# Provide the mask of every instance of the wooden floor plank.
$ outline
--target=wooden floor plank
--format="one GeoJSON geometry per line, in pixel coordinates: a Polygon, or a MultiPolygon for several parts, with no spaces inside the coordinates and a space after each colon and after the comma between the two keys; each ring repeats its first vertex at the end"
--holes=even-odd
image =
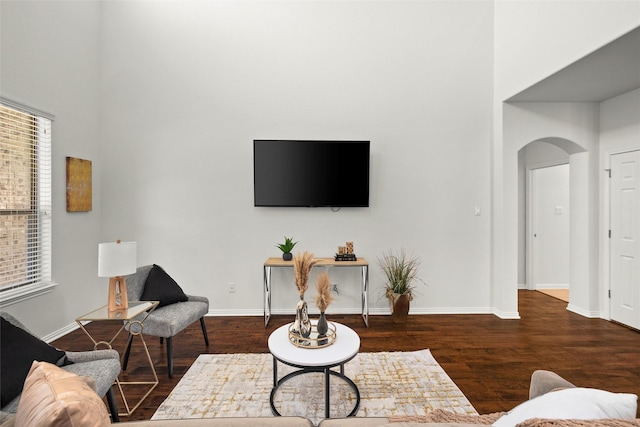
{"type": "MultiPolygon", "coordinates": [[[[600,319],[589,319],[567,311],[565,302],[538,292],[520,290],[519,295],[520,320],[504,320],[492,315],[410,315],[406,325],[395,324],[389,316],[370,316],[370,327],[366,328],[358,315],[328,315],[329,320],[347,324],[361,336],[361,352],[431,350],[435,358],[481,414],[510,409],[527,398],[530,376],[535,369],[553,370],[577,385],[640,395],[640,332],[600,319]]],[[[153,337],[148,337],[149,350],[160,379],[160,384],[131,417],[122,419],[136,420],[149,419],[195,360],[200,353],[267,353],[267,337],[276,328],[293,320],[291,316],[274,316],[265,330],[262,317],[206,317],[206,323],[209,333],[210,347],[205,346],[199,323],[195,323],[174,338],[174,378],[167,377],[165,348],[153,337]]],[[[57,340],[52,344],[67,350],[87,350],[93,347],[83,331],[76,330],[57,340]]],[[[128,369],[120,379],[135,381],[148,374],[140,347],[134,345],[128,369]]],[[[113,332],[104,324],[96,323],[91,325],[94,332],[106,338],[113,332]]],[[[122,352],[126,337],[122,336],[115,342],[115,348],[122,352]]]]}

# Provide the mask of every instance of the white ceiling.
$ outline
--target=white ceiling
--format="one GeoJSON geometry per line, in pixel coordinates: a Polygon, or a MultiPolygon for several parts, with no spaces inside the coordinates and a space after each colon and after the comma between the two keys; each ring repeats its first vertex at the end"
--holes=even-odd
{"type": "Polygon", "coordinates": [[[612,98],[640,87],[640,27],[635,29],[532,86],[511,97],[506,101],[570,102],[599,102],[612,98]]]}

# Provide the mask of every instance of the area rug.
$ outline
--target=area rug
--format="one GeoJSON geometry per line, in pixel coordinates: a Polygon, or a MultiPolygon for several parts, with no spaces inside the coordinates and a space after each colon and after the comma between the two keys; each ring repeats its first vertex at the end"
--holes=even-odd
{"type": "MultiPolygon", "coordinates": [[[[361,353],[345,365],[345,375],[353,380],[359,388],[361,399],[358,417],[425,415],[435,409],[445,409],[460,414],[478,414],[472,405],[433,357],[428,349],[414,352],[395,352],[361,353]]],[[[272,416],[269,399],[273,384],[273,357],[269,354],[201,354],[153,416],[151,420],[197,418],[272,416]]],[[[274,403],[281,415],[292,415],[306,417],[317,425],[324,417],[323,376],[320,372],[295,376],[279,388],[274,398],[274,403]]],[[[331,375],[331,417],[344,417],[352,410],[356,396],[346,382],[331,375]]],[[[278,362],[278,378],[282,377],[295,369],[278,362]]]]}

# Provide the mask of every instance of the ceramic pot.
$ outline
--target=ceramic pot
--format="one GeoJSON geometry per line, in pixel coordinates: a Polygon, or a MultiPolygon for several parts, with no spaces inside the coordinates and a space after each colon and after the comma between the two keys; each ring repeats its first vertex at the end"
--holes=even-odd
{"type": "Polygon", "coordinates": [[[288,252],[289,253],[283,253],[282,258],[286,261],[291,261],[293,256],[292,253],[288,252]]]}
{"type": "Polygon", "coordinates": [[[389,297],[391,308],[393,321],[397,323],[401,323],[406,322],[408,315],[410,306],[410,302],[413,297],[409,294],[390,294],[389,297]]]}

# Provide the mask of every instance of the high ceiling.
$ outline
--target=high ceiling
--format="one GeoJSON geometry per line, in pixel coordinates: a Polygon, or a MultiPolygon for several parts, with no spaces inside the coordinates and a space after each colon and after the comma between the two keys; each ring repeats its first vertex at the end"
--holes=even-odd
{"type": "Polygon", "coordinates": [[[532,86],[511,97],[506,101],[570,102],[599,102],[612,98],[640,87],[640,27],[635,29],[532,86]]]}

